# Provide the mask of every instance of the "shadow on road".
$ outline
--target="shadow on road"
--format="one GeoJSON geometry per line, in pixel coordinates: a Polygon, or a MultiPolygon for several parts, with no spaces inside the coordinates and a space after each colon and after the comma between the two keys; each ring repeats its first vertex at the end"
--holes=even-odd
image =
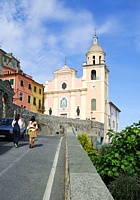
{"type": "Polygon", "coordinates": [[[6,146],[2,147],[4,146],[0,146],[0,155],[3,155],[4,154],[12,148],[14,147],[11,146],[6,146]]]}
{"type": "Polygon", "coordinates": [[[34,147],[35,148],[43,146],[42,144],[35,144],[34,147]]]}
{"type": "Polygon", "coordinates": [[[30,144],[27,142],[25,143],[19,143],[18,147],[20,148],[20,147],[24,146],[28,146],[30,144]]]}
{"type": "MultiPolygon", "coordinates": [[[[0,155],[2,155],[6,153],[12,149],[13,147],[14,149],[13,140],[12,138],[0,138],[0,155]]],[[[26,137],[24,138],[20,138],[19,143],[19,148],[24,146],[28,146],[29,142],[28,144],[28,138],[26,137]]]]}

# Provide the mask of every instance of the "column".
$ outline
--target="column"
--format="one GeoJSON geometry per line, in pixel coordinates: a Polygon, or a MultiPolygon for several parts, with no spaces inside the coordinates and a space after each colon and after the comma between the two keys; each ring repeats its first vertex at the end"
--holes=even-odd
{"type": "Polygon", "coordinates": [[[70,118],[75,118],[76,111],[74,110],[76,109],[75,106],[75,92],[71,92],[70,97],[70,118]]]}
{"type": "Polygon", "coordinates": [[[53,98],[54,98],[53,102],[52,115],[58,116],[58,107],[59,109],[58,105],[59,107],[58,102],[58,94],[54,94],[53,98]]]}
{"type": "Polygon", "coordinates": [[[80,111],[81,115],[81,119],[84,119],[85,121],[86,117],[86,109],[87,111],[86,106],[86,91],[81,91],[81,107],[80,111]]]}
{"type": "Polygon", "coordinates": [[[45,110],[44,114],[48,114],[49,107],[48,106],[48,94],[45,94],[44,97],[44,102],[45,110]]]}

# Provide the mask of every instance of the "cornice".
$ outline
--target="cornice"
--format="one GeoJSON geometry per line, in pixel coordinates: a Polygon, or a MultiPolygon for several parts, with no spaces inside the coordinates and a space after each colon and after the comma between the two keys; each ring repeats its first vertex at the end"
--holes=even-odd
{"type": "Polygon", "coordinates": [[[53,91],[49,91],[43,93],[45,94],[60,94],[67,93],[80,92],[87,91],[87,88],[83,88],[79,89],[75,89],[65,90],[53,91]]]}

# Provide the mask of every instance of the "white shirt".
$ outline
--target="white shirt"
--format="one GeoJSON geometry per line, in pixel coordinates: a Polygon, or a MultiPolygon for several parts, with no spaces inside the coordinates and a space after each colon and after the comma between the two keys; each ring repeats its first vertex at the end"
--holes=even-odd
{"type": "MultiPolygon", "coordinates": [[[[20,129],[23,127],[23,122],[21,118],[18,120],[18,122],[20,129]]],[[[12,127],[14,127],[14,125],[16,122],[15,118],[12,123],[12,127]]]]}
{"type": "Polygon", "coordinates": [[[27,128],[27,130],[30,129],[32,131],[38,130],[38,126],[36,121],[32,122],[33,121],[29,121],[27,128]]]}

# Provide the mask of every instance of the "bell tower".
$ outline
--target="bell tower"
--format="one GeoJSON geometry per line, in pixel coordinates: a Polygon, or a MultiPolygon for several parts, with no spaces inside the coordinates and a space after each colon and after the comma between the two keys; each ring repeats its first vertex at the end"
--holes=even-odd
{"type": "Polygon", "coordinates": [[[86,56],[87,62],[83,64],[83,77],[84,83],[83,87],[87,87],[86,104],[86,117],[92,119],[90,120],[98,121],[104,123],[104,133],[103,138],[104,142],[108,142],[108,138],[106,135],[108,128],[108,75],[109,71],[108,68],[105,63],[105,57],[106,55],[103,49],[98,43],[98,38],[95,33],[93,39],[93,43],[86,54],[86,56]]]}

